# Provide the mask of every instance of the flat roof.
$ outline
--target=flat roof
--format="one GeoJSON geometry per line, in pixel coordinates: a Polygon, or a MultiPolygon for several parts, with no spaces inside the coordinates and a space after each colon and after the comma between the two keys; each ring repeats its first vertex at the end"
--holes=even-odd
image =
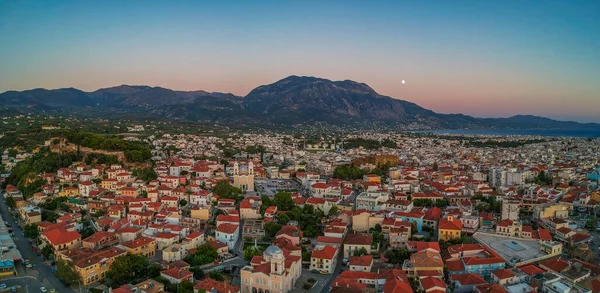
{"type": "Polygon", "coordinates": [[[22,259],[22,256],[16,245],[13,240],[10,236],[7,228],[4,222],[4,220],[0,215],[0,247],[8,247],[12,246],[13,248],[9,249],[9,251],[5,252],[0,251],[0,261],[4,261],[9,260],[14,261],[22,259]]]}
{"type": "Polygon", "coordinates": [[[548,254],[540,250],[541,246],[537,240],[531,239],[521,239],[507,238],[503,236],[480,233],[476,233],[474,237],[477,241],[485,245],[497,253],[509,263],[513,264],[545,256],[548,254]]]}

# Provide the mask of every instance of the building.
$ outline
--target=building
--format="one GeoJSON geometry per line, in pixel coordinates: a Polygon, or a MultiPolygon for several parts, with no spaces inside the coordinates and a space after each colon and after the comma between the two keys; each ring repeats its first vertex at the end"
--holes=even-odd
{"type": "Polygon", "coordinates": [[[111,247],[119,243],[119,240],[116,233],[103,231],[98,231],[92,235],[82,240],[82,246],[85,248],[89,248],[95,250],[100,250],[106,248],[111,247]]]}
{"type": "Polygon", "coordinates": [[[507,219],[511,220],[516,221],[519,219],[520,206],[520,201],[514,200],[506,199],[502,201],[502,220],[506,220],[507,219]]]}
{"type": "Polygon", "coordinates": [[[249,161],[247,165],[240,165],[236,160],[233,167],[233,186],[240,188],[243,192],[250,191],[254,191],[254,165],[252,161],[249,161]]]}
{"type": "Polygon", "coordinates": [[[460,238],[463,227],[462,223],[459,219],[455,219],[451,216],[447,216],[449,217],[440,219],[438,226],[438,239],[442,241],[447,241],[460,238]]]}
{"type": "Polygon", "coordinates": [[[349,262],[350,270],[353,271],[359,271],[370,272],[372,268],[373,264],[373,256],[371,255],[366,255],[362,256],[355,256],[351,257],[349,262]]]}
{"type": "Polygon", "coordinates": [[[131,254],[143,255],[149,258],[154,256],[156,253],[156,242],[153,238],[141,237],[133,240],[120,244],[131,254]]]}
{"type": "Polygon", "coordinates": [[[338,249],[334,247],[326,245],[320,249],[316,249],[312,251],[311,255],[311,259],[310,270],[319,271],[317,272],[328,274],[332,274],[335,268],[338,254],[338,249]]]}
{"type": "Polygon", "coordinates": [[[185,246],[181,244],[177,243],[163,249],[162,252],[162,259],[167,262],[173,262],[181,260],[186,256],[187,252],[187,250],[185,246]]]}
{"type": "Polygon", "coordinates": [[[47,231],[42,232],[41,238],[47,245],[51,245],[55,252],[77,249],[81,246],[81,235],[77,232],[58,228],[47,231]]]}
{"type": "Polygon", "coordinates": [[[216,233],[216,240],[226,243],[229,249],[233,250],[237,241],[239,237],[239,225],[224,223],[217,226],[216,233]]]}
{"type": "Polygon", "coordinates": [[[405,260],[403,264],[403,269],[407,274],[409,278],[413,278],[418,276],[424,274],[442,277],[444,269],[444,263],[440,254],[431,250],[424,250],[412,254],[409,259],[405,260]]]}
{"type": "Polygon", "coordinates": [[[177,267],[173,267],[173,268],[163,271],[160,272],[160,275],[170,281],[171,284],[179,284],[185,281],[189,281],[192,283],[194,282],[193,273],[185,269],[177,267]]]}
{"type": "Polygon", "coordinates": [[[64,259],[72,262],[74,270],[81,276],[82,285],[88,285],[99,281],[105,279],[111,264],[117,257],[126,255],[128,251],[116,247],[112,247],[103,250],[97,251],[87,248],[69,251],[68,253],[61,255],[64,259]]]}
{"type": "MultiPolygon", "coordinates": [[[[343,243],[344,247],[344,255],[343,257],[348,259],[353,256],[355,251],[360,250],[364,248],[366,250],[367,254],[371,254],[374,249],[372,248],[373,240],[373,234],[349,234],[346,238],[343,243]]],[[[378,249],[376,247],[375,251],[378,249]]]]}
{"type": "Polygon", "coordinates": [[[253,258],[250,264],[242,268],[241,273],[241,284],[242,292],[288,292],[293,289],[297,281],[301,274],[301,256],[297,256],[289,254],[285,255],[284,251],[276,246],[270,245],[264,252],[262,257],[256,256],[253,258]]]}

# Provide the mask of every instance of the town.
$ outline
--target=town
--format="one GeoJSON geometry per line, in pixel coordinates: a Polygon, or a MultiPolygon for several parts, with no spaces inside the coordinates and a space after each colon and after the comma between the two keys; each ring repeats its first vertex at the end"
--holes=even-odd
{"type": "MultiPolygon", "coordinates": [[[[597,218],[600,213],[600,139],[573,138],[454,136],[407,133],[356,132],[351,134],[307,136],[268,131],[239,133],[232,135],[177,133],[142,124],[131,124],[124,136],[110,137],[89,132],[68,130],[28,150],[18,145],[2,150],[1,170],[3,186],[0,227],[1,254],[0,259],[0,291],[50,292],[141,293],[175,292],[262,293],[288,292],[387,293],[407,292],[442,293],[600,292],[600,231],[597,218]]],[[[56,131],[62,127],[45,125],[44,131],[56,131]]]]}

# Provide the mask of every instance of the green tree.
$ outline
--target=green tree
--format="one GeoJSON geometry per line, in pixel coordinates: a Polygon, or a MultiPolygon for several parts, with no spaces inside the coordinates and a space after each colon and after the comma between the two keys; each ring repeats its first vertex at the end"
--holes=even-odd
{"type": "Polygon", "coordinates": [[[265,234],[270,237],[275,237],[276,233],[281,229],[282,225],[279,224],[272,221],[268,222],[264,225],[265,229],[265,234]]]}
{"type": "Polygon", "coordinates": [[[335,205],[331,207],[328,213],[328,216],[331,217],[337,216],[339,213],[339,209],[337,205],[335,205]]]}
{"type": "Polygon", "coordinates": [[[203,270],[199,267],[191,267],[190,270],[194,275],[194,279],[199,280],[203,278],[205,274],[203,270]]]}
{"type": "Polygon", "coordinates": [[[12,209],[15,209],[16,207],[16,203],[13,197],[11,196],[9,196],[5,198],[5,201],[6,205],[12,209]]]}
{"type": "Polygon", "coordinates": [[[438,199],[437,201],[436,199],[435,205],[436,207],[441,208],[443,209],[449,205],[449,201],[445,199],[438,199]]]}
{"type": "Polygon", "coordinates": [[[219,272],[215,271],[211,271],[209,274],[209,277],[214,279],[218,281],[223,281],[224,279],[223,275],[219,272]]]}
{"type": "Polygon", "coordinates": [[[244,249],[244,258],[246,261],[250,261],[254,256],[259,256],[263,254],[263,250],[259,247],[249,246],[245,248],[244,249]]]}
{"type": "Polygon", "coordinates": [[[240,189],[235,187],[231,186],[228,180],[220,180],[212,189],[213,193],[217,194],[218,195],[222,198],[233,199],[237,201],[241,199],[240,197],[241,193],[242,193],[240,189]]]}
{"type": "Polygon", "coordinates": [[[177,292],[180,293],[194,293],[194,286],[191,282],[186,280],[187,281],[184,281],[179,284],[178,285],[177,292]]]}
{"type": "Polygon", "coordinates": [[[33,239],[37,239],[39,235],[38,225],[34,223],[30,224],[26,224],[23,228],[23,233],[25,237],[33,239]]]}
{"type": "Polygon", "coordinates": [[[182,207],[187,205],[187,201],[185,199],[181,199],[183,200],[180,200],[179,204],[181,205],[179,206],[183,206],[182,207]]]}
{"type": "Polygon", "coordinates": [[[361,256],[366,255],[368,254],[367,250],[363,247],[359,248],[361,249],[358,249],[353,252],[353,256],[361,256]]]}
{"type": "Polygon", "coordinates": [[[198,266],[214,262],[218,257],[218,253],[216,249],[206,244],[204,244],[197,248],[197,250],[193,254],[189,254],[184,260],[193,266],[198,266]]]}
{"type": "Polygon", "coordinates": [[[432,170],[437,172],[439,169],[437,161],[434,161],[432,168],[432,170]]]}
{"type": "Polygon", "coordinates": [[[119,286],[133,281],[136,281],[140,278],[144,277],[145,270],[149,265],[148,259],[146,257],[139,255],[124,255],[116,258],[111,265],[108,271],[108,276],[115,284],[119,286]]]}
{"type": "Polygon", "coordinates": [[[46,259],[49,259],[52,255],[54,251],[53,252],[53,248],[49,245],[46,245],[42,248],[41,253],[46,259]]]}
{"type": "Polygon", "coordinates": [[[286,225],[288,224],[290,219],[288,218],[290,217],[285,214],[281,214],[277,215],[277,222],[282,225],[286,225]]]}
{"type": "Polygon", "coordinates": [[[71,285],[78,284],[81,278],[81,277],[73,267],[71,263],[61,259],[60,258],[57,262],[56,274],[55,272],[56,277],[64,281],[68,284],[71,285]]]}
{"type": "Polygon", "coordinates": [[[278,209],[282,211],[287,211],[294,207],[294,205],[295,205],[290,193],[284,191],[280,191],[276,193],[274,197],[274,201],[278,209]]]}
{"type": "Polygon", "coordinates": [[[388,262],[394,264],[402,264],[405,260],[409,258],[411,254],[406,248],[396,248],[389,250],[384,253],[385,258],[388,259],[388,262]]]}

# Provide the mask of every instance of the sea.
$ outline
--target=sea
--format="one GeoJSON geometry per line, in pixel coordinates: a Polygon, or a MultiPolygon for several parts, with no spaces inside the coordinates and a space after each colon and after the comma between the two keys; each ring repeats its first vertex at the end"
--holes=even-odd
{"type": "Polygon", "coordinates": [[[551,129],[507,129],[503,130],[497,129],[458,129],[454,130],[434,130],[410,131],[414,133],[431,133],[436,134],[459,135],[471,135],[494,136],[533,136],[556,137],[569,137],[592,138],[600,138],[600,129],[561,130],[551,129]]]}

